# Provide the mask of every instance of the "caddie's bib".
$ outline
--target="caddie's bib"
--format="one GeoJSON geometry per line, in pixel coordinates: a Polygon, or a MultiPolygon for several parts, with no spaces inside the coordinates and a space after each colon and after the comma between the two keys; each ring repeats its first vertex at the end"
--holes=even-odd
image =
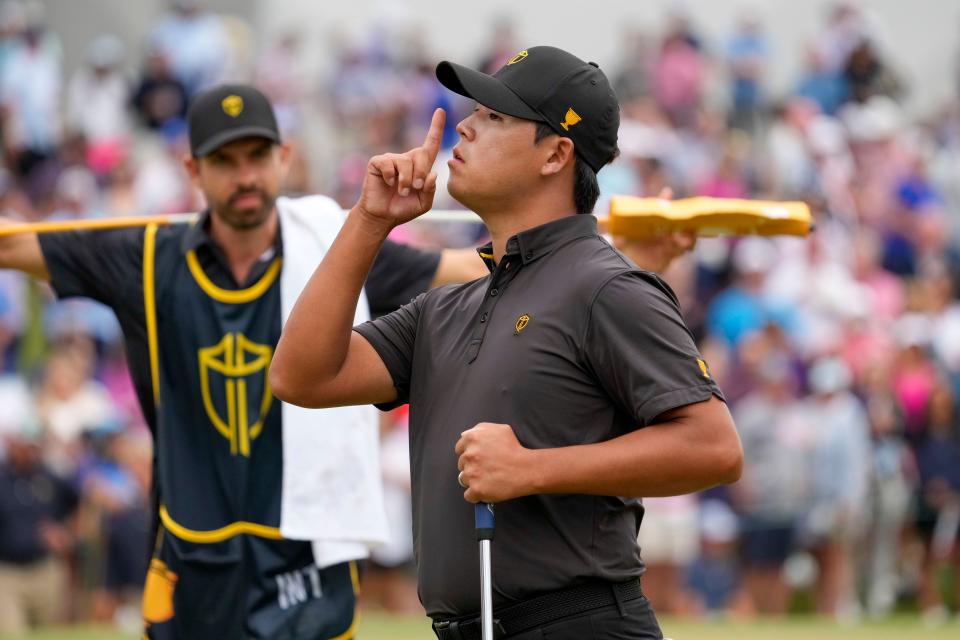
{"type": "Polygon", "coordinates": [[[241,533],[279,539],[282,468],[281,407],[269,388],[268,370],[281,329],[280,273],[282,258],[277,255],[262,276],[248,288],[237,290],[220,289],[206,276],[193,250],[184,251],[181,245],[183,229],[162,229],[147,227],[144,246],[144,289],[154,394],[157,410],[158,479],[161,499],[160,518],[169,533],[189,542],[214,543],[241,533]]]}

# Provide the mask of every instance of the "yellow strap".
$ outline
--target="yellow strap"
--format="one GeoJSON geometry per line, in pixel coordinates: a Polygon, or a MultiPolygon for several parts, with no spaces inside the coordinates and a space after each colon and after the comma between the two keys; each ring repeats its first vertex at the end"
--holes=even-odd
{"type": "Polygon", "coordinates": [[[0,237],[29,233],[48,233],[70,231],[100,230],[121,228],[138,227],[152,225],[163,225],[186,222],[197,219],[197,214],[172,214],[163,216],[121,217],[26,223],[19,223],[0,226],[0,237]]]}
{"type": "Polygon", "coordinates": [[[155,406],[159,406],[160,398],[157,327],[155,289],[155,256],[157,225],[151,224],[146,227],[144,237],[143,270],[144,308],[145,312],[152,388],[155,406]]]}
{"type": "Polygon", "coordinates": [[[241,304],[250,302],[258,298],[266,292],[279,274],[282,262],[281,258],[277,256],[258,282],[248,288],[239,290],[229,290],[218,287],[208,278],[198,261],[195,252],[192,250],[187,253],[187,262],[191,273],[198,284],[208,296],[218,301],[230,304],[241,304]]]}
{"type": "Polygon", "coordinates": [[[218,529],[202,531],[191,530],[174,521],[164,505],[161,505],[159,511],[161,521],[167,530],[177,538],[190,542],[201,544],[207,544],[221,542],[237,535],[247,534],[269,539],[282,540],[279,528],[245,521],[236,521],[218,529]]]}

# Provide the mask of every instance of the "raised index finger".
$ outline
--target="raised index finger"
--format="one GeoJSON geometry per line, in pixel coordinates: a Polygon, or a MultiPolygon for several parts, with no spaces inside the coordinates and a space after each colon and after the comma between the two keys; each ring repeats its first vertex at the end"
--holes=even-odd
{"type": "Polygon", "coordinates": [[[428,154],[429,166],[432,166],[438,154],[441,144],[445,122],[445,111],[441,108],[437,108],[433,114],[430,126],[426,136],[422,147],[428,154]]]}

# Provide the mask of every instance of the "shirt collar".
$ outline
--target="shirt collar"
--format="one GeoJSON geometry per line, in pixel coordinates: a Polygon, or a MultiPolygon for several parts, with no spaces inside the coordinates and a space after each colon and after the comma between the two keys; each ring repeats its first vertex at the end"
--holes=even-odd
{"type": "MultiPolygon", "coordinates": [[[[222,250],[210,234],[211,213],[208,208],[202,212],[197,220],[189,226],[181,241],[181,252],[185,254],[192,250],[196,250],[205,246],[214,250],[215,254],[220,255],[222,250]]],[[[280,222],[278,218],[277,232],[273,247],[261,256],[261,261],[271,259],[278,256],[282,256],[282,237],[279,226],[280,222]]]]}
{"type": "MultiPolygon", "coordinates": [[[[597,219],[592,215],[578,214],[564,217],[526,230],[508,239],[506,249],[506,256],[518,256],[523,265],[540,258],[570,241],[577,238],[597,235],[597,219]]],[[[492,243],[488,243],[477,250],[487,267],[492,271],[496,265],[494,261],[492,243]]]]}

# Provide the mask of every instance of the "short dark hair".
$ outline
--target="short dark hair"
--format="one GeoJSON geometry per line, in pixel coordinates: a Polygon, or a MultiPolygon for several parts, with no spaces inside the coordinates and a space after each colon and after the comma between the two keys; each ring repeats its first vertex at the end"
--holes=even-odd
{"type": "MultiPolygon", "coordinates": [[[[577,214],[591,214],[600,195],[600,190],[596,173],[579,155],[575,155],[574,166],[574,186],[573,195],[577,214]]],[[[534,145],[551,135],[558,135],[547,123],[537,122],[535,132],[534,145]]],[[[618,149],[608,162],[613,160],[618,154],[618,149]]]]}

